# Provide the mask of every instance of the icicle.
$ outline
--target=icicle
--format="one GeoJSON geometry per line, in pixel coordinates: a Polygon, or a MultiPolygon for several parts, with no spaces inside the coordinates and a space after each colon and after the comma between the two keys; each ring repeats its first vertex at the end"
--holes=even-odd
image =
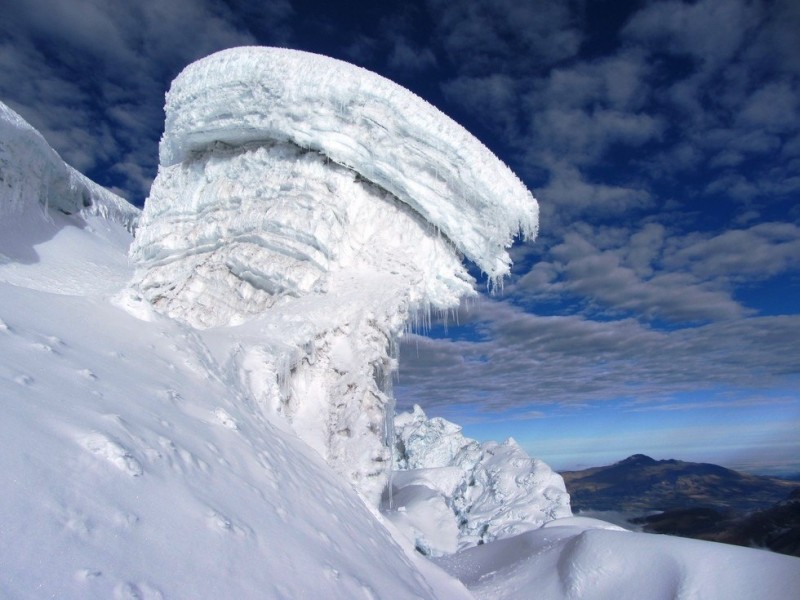
{"type": "Polygon", "coordinates": [[[393,510],[393,479],[395,452],[395,434],[394,421],[396,401],[391,393],[386,407],[385,426],[385,433],[386,441],[389,451],[389,458],[388,481],[387,480],[388,506],[389,510],[393,510]]]}

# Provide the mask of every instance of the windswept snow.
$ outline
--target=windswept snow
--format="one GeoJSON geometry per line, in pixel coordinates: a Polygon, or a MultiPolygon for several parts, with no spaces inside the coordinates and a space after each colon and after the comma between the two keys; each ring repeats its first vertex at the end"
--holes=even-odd
{"type": "MultiPolygon", "coordinates": [[[[67,215],[79,213],[83,216],[99,215],[108,220],[121,224],[130,231],[134,230],[140,211],[109,191],[93,182],[65,163],[38,132],[19,115],[0,101],[0,224],[10,227],[14,223],[12,219],[31,212],[41,213],[48,207],[67,215]]],[[[4,230],[0,236],[0,245],[9,232],[4,230]]]]}
{"type": "Polygon", "coordinates": [[[0,280],[57,294],[112,293],[118,291],[128,278],[125,251],[140,214],[139,210],[66,165],[38,132],[7,106],[0,102],[0,280]],[[107,245],[122,248],[121,252],[106,253],[107,245]],[[70,252],[63,252],[63,243],[70,248],[70,252]]]}
{"type": "Polygon", "coordinates": [[[760,599],[784,599],[793,597],[800,588],[800,559],[758,550],[676,537],[630,532],[604,522],[586,518],[574,517],[550,522],[542,528],[510,538],[471,548],[434,561],[466,584],[477,600],[518,600],[524,598],[603,600],[760,599]]]}

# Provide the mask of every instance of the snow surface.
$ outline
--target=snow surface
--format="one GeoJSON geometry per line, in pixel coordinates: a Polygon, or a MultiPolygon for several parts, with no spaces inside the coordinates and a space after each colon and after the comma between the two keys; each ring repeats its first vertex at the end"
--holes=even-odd
{"type": "Polygon", "coordinates": [[[35,179],[42,174],[23,162],[5,166],[14,176],[16,198],[34,205],[2,213],[3,227],[19,231],[14,238],[2,238],[9,257],[0,267],[0,397],[3,411],[0,436],[0,598],[468,598],[462,585],[393,539],[377,513],[307,445],[278,420],[270,421],[239,381],[240,372],[233,362],[215,362],[213,351],[235,347],[237,330],[204,339],[199,331],[156,313],[149,305],[118,291],[132,271],[125,257],[132,238],[123,225],[96,217],[61,213],[62,200],[51,197],[50,209],[41,209],[35,179]]]}
{"type": "Polygon", "coordinates": [[[464,582],[476,598],[488,600],[515,600],[529,598],[600,600],[759,599],[785,599],[795,597],[800,587],[800,559],[770,552],[690,539],[631,532],[593,519],[574,517],[550,522],[542,528],[436,559],[435,562],[464,582]]]}
{"type": "MultiPolygon", "coordinates": [[[[71,187],[71,174],[16,115],[5,109],[0,115],[3,196],[0,201],[0,407],[0,598],[440,598],[637,598],[780,599],[800,590],[800,560],[767,552],[630,532],[583,518],[555,519],[541,528],[485,543],[436,560],[458,580],[415,552],[401,531],[365,499],[320,457],[326,438],[315,438],[314,409],[333,399],[347,403],[347,388],[378,389],[390,403],[390,391],[380,368],[393,367],[384,330],[408,316],[408,290],[399,306],[393,293],[407,285],[408,271],[349,270],[325,282],[330,293],[304,294],[239,324],[200,329],[157,312],[148,300],[121,284],[134,275],[126,253],[137,211],[113,200],[105,204],[95,186],[71,187]],[[86,197],[79,189],[88,190],[94,210],[75,210],[86,197]],[[363,361],[373,351],[379,359],[363,361]]],[[[450,465],[457,443],[438,444],[435,435],[425,435],[431,446],[409,443],[416,451],[401,458],[405,463],[441,465],[408,472],[421,486],[445,496],[461,482],[463,468],[450,465]]],[[[355,420],[361,408],[357,402],[336,415],[355,420]]],[[[497,465],[501,472],[526,473],[526,465],[497,465]]],[[[440,438],[458,438],[453,427],[441,422],[440,438]]]]}

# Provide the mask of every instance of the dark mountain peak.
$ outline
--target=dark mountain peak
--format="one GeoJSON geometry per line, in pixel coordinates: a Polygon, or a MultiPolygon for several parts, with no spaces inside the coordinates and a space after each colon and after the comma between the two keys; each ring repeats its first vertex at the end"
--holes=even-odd
{"type": "Polygon", "coordinates": [[[721,510],[733,509],[743,512],[763,509],[781,501],[786,501],[790,492],[797,487],[797,483],[737,472],[718,465],[671,460],[657,460],[642,454],[636,454],[612,465],[562,473],[574,510],[588,509],[603,510],[672,510],[712,506],[721,510]]]}
{"type": "Polygon", "coordinates": [[[636,454],[616,463],[616,465],[633,466],[645,466],[657,464],[657,461],[650,457],[643,454],[636,454]]]}

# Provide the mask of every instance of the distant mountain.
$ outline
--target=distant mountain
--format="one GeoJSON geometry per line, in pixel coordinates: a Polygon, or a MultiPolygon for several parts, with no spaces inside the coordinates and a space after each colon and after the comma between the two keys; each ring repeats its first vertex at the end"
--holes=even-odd
{"type": "Polygon", "coordinates": [[[712,464],[667,460],[657,461],[645,455],[637,454],[612,465],[562,473],[574,510],[611,510],[629,512],[658,511],[657,513],[631,519],[631,523],[641,525],[646,532],[674,535],[738,545],[765,548],[785,554],[800,556],[800,485],[795,481],[745,474],[712,464]]]}
{"type": "Polygon", "coordinates": [[[656,460],[638,453],[612,465],[561,473],[571,497],[572,510],[612,510],[633,511],[691,509],[706,507],[739,513],[765,509],[786,499],[793,490],[798,487],[798,482],[742,473],[713,464],[687,462],[676,460],[656,460]]]}

